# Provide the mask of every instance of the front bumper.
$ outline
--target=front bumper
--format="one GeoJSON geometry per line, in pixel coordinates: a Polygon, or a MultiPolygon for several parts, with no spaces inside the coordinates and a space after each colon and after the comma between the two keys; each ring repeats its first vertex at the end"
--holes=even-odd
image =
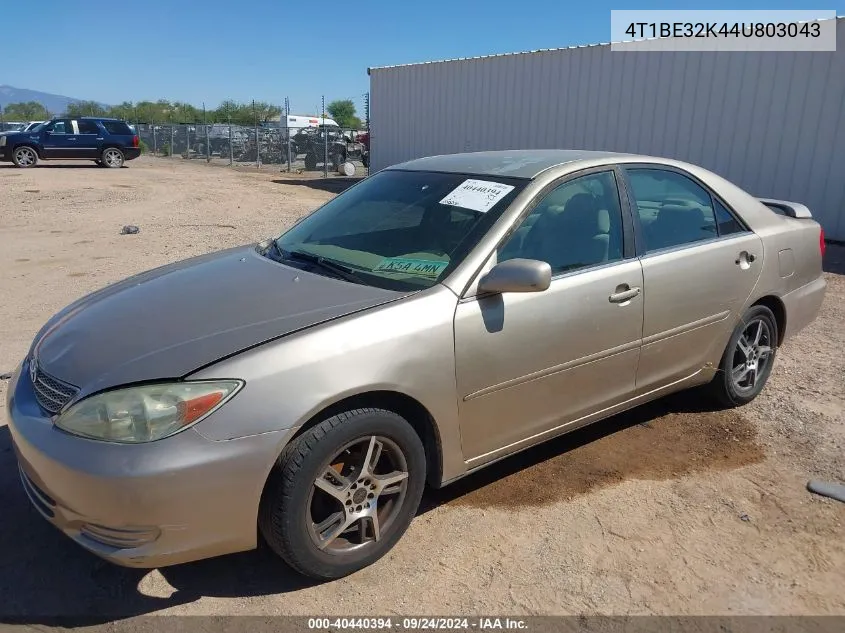
{"type": "Polygon", "coordinates": [[[257,511],[264,482],[289,431],[282,431],[226,441],[210,441],[190,429],[160,441],[137,445],[125,445],[89,440],[68,434],[54,426],[37,406],[26,362],[11,380],[8,393],[9,425],[25,492],[38,512],[84,548],[116,564],[133,567],[157,567],[251,549],[257,546],[257,511]]]}

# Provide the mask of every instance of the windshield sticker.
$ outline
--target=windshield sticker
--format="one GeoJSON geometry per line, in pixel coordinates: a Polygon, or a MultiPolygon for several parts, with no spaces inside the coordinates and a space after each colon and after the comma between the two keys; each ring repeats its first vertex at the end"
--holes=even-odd
{"type": "Polygon", "coordinates": [[[440,201],[440,204],[464,208],[484,213],[488,211],[501,199],[513,190],[513,186],[493,182],[471,179],[467,179],[440,201]]]}
{"type": "Polygon", "coordinates": [[[443,261],[411,259],[398,257],[396,258],[384,258],[372,271],[379,272],[397,273],[435,278],[447,267],[449,262],[443,261]]]}

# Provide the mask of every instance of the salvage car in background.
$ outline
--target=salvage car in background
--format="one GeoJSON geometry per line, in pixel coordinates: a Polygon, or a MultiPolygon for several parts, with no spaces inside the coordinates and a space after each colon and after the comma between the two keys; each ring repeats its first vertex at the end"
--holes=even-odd
{"type": "Polygon", "coordinates": [[[84,297],[52,317],[38,334],[7,389],[11,433],[25,490],[40,513],[83,547],[117,564],[141,567],[159,566],[255,548],[260,535],[292,568],[315,578],[337,578],[375,562],[398,541],[415,515],[425,483],[440,487],[522,449],[672,392],[702,384],[726,407],[742,405],[757,397],[771,373],[779,345],[815,319],[826,289],[821,267],[824,244],[822,229],[800,204],[768,200],[765,204],[706,169],[672,160],[611,153],[549,150],[478,153],[424,158],[383,170],[342,193],[275,239],[177,262],[127,279],[84,297]]]}
{"type": "Polygon", "coordinates": [[[121,168],[127,160],[133,160],[140,155],[140,140],[134,129],[123,120],[101,117],[82,117],[78,118],[62,118],[50,120],[23,131],[0,134],[0,161],[12,162],[19,168],[35,167],[39,160],[92,160],[101,167],[121,168]]]}

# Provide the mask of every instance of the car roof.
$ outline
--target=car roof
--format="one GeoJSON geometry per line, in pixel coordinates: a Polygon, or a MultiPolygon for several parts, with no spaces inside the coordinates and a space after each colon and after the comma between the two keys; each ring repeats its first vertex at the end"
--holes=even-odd
{"type": "Polygon", "coordinates": [[[77,121],[78,120],[85,120],[106,121],[123,121],[123,119],[116,118],[112,117],[88,116],[83,116],[81,117],[75,117],[77,121]]]}
{"type": "Polygon", "coordinates": [[[631,159],[635,155],[601,151],[550,149],[542,150],[516,150],[490,151],[442,155],[420,158],[392,166],[388,169],[433,171],[485,175],[496,175],[532,179],[548,169],[567,163],[598,160],[631,159]]]}

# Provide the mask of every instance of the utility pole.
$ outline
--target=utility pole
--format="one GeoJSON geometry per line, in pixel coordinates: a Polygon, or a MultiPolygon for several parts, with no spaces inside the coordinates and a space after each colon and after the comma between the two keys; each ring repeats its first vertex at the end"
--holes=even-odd
{"type": "Polygon", "coordinates": [[[255,130],[256,152],[256,165],[259,170],[261,166],[260,157],[259,131],[258,128],[258,119],[255,105],[255,101],[253,98],[252,102],[252,106],[254,117],[255,130]]]}

